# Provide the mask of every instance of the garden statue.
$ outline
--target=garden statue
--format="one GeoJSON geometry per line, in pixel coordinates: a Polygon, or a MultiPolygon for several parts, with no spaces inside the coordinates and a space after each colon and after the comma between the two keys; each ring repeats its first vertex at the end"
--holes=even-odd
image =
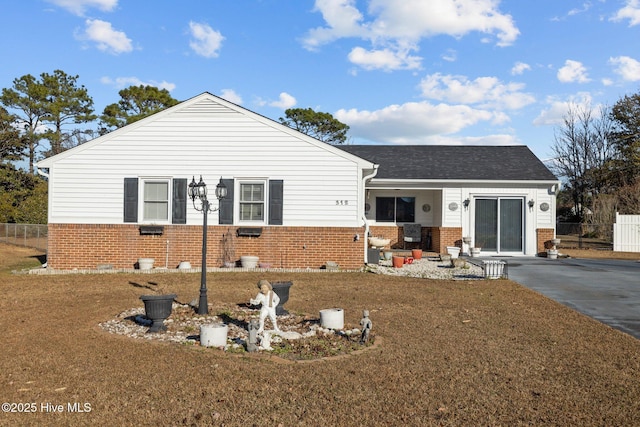
{"type": "Polygon", "coordinates": [[[274,349],[271,346],[271,331],[265,331],[262,335],[260,342],[260,349],[270,351],[274,349]]]}
{"type": "Polygon", "coordinates": [[[253,352],[257,351],[257,331],[259,327],[257,319],[251,319],[248,326],[248,330],[249,334],[247,344],[247,352],[253,352]]]}
{"type": "Polygon", "coordinates": [[[362,331],[360,341],[361,344],[368,342],[369,338],[370,331],[372,328],[372,323],[370,319],[369,318],[369,311],[367,310],[363,310],[363,317],[360,322],[361,328],[362,326],[362,331]]]}
{"type": "Polygon", "coordinates": [[[264,330],[264,322],[266,317],[269,316],[273,325],[273,329],[278,332],[280,331],[277,325],[276,318],[276,307],[280,300],[278,296],[274,291],[270,283],[266,280],[260,280],[257,285],[260,290],[260,292],[255,298],[250,300],[251,305],[262,305],[260,312],[258,334],[261,334],[264,330]]]}

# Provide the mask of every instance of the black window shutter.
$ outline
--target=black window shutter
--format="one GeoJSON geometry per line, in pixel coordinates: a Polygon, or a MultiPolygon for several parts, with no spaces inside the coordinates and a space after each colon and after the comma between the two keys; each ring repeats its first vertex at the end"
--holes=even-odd
{"type": "Polygon", "coordinates": [[[173,180],[172,214],[172,224],[186,224],[187,202],[187,178],[177,178],[173,180]]]}
{"type": "Polygon", "coordinates": [[[283,180],[269,180],[269,225],[283,225],[283,180]]]}
{"type": "Polygon", "coordinates": [[[134,222],[132,223],[138,222],[138,178],[124,178],[124,222],[134,222]]]}
{"type": "Polygon", "coordinates": [[[225,198],[221,199],[219,202],[219,224],[233,224],[233,218],[234,196],[234,179],[222,179],[222,183],[226,186],[227,190],[227,194],[225,198]]]}

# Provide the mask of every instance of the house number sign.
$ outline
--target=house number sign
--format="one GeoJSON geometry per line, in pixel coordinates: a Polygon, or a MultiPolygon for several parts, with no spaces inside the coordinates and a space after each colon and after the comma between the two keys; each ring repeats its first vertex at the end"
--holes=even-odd
{"type": "Polygon", "coordinates": [[[345,206],[349,205],[349,201],[347,200],[336,200],[336,206],[345,206]]]}

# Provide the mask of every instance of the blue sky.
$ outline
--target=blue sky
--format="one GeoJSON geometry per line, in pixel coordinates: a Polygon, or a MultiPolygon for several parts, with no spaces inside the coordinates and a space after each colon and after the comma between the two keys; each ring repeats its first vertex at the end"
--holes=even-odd
{"type": "Polygon", "coordinates": [[[97,114],[119,99],[118,91],[130,85],[149,84],[168,89],[176,100],[184,100],[208,91],[277,121],[286,108],[309,108],[330,113],[350,127],[350,144],[527,144],[542,160],[550,157],[554,133],[570,103],[613,104],[622,96],[640,92],[640,0],[535,0],[236,0],[146,1],[124,0],[24,0],[2,2],[3,24],[0,28],[3,63],[0,67],[0,88],[10,88],[14,79],[26,74],[38,75],[60,69],[78,77],[93,98],[97,114]]]}

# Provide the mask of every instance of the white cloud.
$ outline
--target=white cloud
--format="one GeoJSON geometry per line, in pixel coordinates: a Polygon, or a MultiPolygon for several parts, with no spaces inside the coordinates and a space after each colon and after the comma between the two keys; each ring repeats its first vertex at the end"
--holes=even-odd
{"type": "Polygon", "coordinates": [[[565,65],[558,70],[557,77],[560,82],[565,83],[586,83],[590,81],[588,77],[587,70],[581,62],[572,60],[566,60],[565,65]]]}
{"type": "Polygon", "coordinates": [[[77,38],[89,40],[96,43],[99,50],[105,51],[113,54],[117,54],[129,52],[133,50],[132,41],[128,38],[124,32],[115,30],[109,22],[96,19],[87,19],[85,22],[85,32],[77,38]]]}
{"type": "Polygon", "coordinates": [[[243,101],[240,95],[236,93],[233,89],[222,89],[221,94],[220,96],[224,99],[238,105],[241,105],[243,101]]]}
{"type": "Polygon", "coordinates": [[[444,75],[437,73],[426,77],[419,83],[423,96],[427,98],[462,104],[476,104],[483,108],[518,109],[535,102],[535,98],[531,95],[522,91],[524,84],[518,83],[502,83],[495,77],[479,77],[472,81],[463,76],[444,75]]]}
{"type": "Polygon", "coordinates": [[[348,110],[342,109],[333,114],[338,120],[350,126],[350,131],[354,136],[376,142],[405,144],[410,143],[435,143],[448,135],[458,132],[465,128],[481,122],[501,123],[509,119],[504,114],[491,112],[461,105],[432,104],[428,102],[411,102],[400,105],[392,105],[376,111],[369,111],[352,109],[348,110]]]}
{"type": "Polygon", "coordinates": [[[380,69],[387,71],[402,69],[416,69],[420,67],[420,62],[422,58],[414,56],[410,56],[407,52],[402,52],[388,49],[368,51],[360,47],[356,47],[349,53],[348,58],[351,62],[367,70],[380,69]]]}
{"type": "Polygon", "coordinates": [[[534,119],[533,124],[537,126],[553,126],[562,125],[564,118],[571,107],[577,105],[591,105],[592,98],[590,94],[585,92],[581,92],[564,100],[561,100],[554,97],[549,97],[546,101],[548,108],[542,110],[538,116],[534,119]]]}
{"type": "Polygon", "coordinates": [[[307,36],[303,41],[304,46],[309,50],[313,50],[322,45],[344,37],[364,37],[367,32],[364,27],[360,24],[363,19],[362,15],[354,5],[355,0],[316,0],[314,10],[321,13],[328,27],[320,27],[310,30],[307,36]]]}
{"type": "Polygon", "coordinates": [[[511,74],[514,75],[520,75],[524,73],[524,71],[528,71],[531,70],[531,66],[528,64],[521,62],[516,62],[512,68],[511,70],[511,74]]]}
{"type": "Polygon", "coordinates": [[[622,77],[626,81],[640,81],[640,62],[630,57],[626,56],[620,56],[618,57],[611,57],[608,62],[615,67],[614,71],[622,77]]]}
{"type": "Polygon", "coordinates": [[[610,19],[613,21],[620,21],[628,19],[629,21],[629,26],[640,25],[640,0],[627,0],[626,6],[617,11],[617,13],[610,19]]]}
{"type": "Polygon", "coordinates": [[[367,20],[356,4],[356,0],[315,0],[315,11],[320,11],[327,25],[309,30],[302,43],[310,51],[340,38],[358,38],[368,41],[372,44],[371,49],[359,48],[349,56],[353,60],[360,60],[359,65],[385,69],[407,68],[407,61],[398,61],[398,58],[412,59],[411,64],[422,58],[409,56],[408,52],[416,50],[420,39],[440,35],[447,35],[458,38],[462,37],[472,32],[479,32],[497,38],[496,44],[500,46],[512,45],[520,33],[510,15],[502,13],[497,9],[497,0],[370,0],[367,12],[372,19],[367,20]],[[388,54],[387,50],[400,52],[401,54],[388,54]],[[376,57],[372,59],[372,53],[377,53],[376,57]]]}
{"type": "Polygon", "coordinates": [[[456,51],[452,49],[448,49],[446,53],[441,56],[443,60],[447,61],[448,62],[455,62],[457,59],[457,51],[456,51]]]}
{"type": "Polygon", "coordinates": [[[273,101],[269,103],[270,106],[280,108],[284,110],[291,108],[296,105],[297,101],[294,97],[290,95],[285,92],[279,94],[279,98],[277,101],[273,101]]]}
{"type": "Polygon", "coordinates": [[[584,3],[583,3],[581,8],[576,8],[572,9],[568,12],[568,16],[571,16],[586,12],[587,11],[591,8],[591,3],[587,2],[586,2],[584,3]]]}
{"type": "Polygon", "coordinates": [[[112,86],[118,89],[125,88],[131,86],[138,86],[142,85],[147,86],[152,86],[156,87],[160,89],[165,89],[170,92],[175,89],[176,85],[165,81],[159,82],[152,80],[148,81],[144,81],[136,77],[118,77],[114,79],[105,76],[100,79],[101,83],[112,86]]]}
{"type": "Polygon", "coordinates": [[[190,22],[189,25],[190,29],[190,33],[193,39],[189,43],[190,47],[199,55],[208,58],[213,58],[218,56],[218,52],[221,47],[222,42],[225,38],[217,31],[212,29],[209,25],[200,23],[190,22]]]}
{"type": "Polygon", "coordinates": [[[50,3],[63,8],[76,15],[83,16],[85,12],[88,8],[96,8],[102,11],[107,12],[111,11],[118,5],[118,0],[46,0],[50,3]]]}

